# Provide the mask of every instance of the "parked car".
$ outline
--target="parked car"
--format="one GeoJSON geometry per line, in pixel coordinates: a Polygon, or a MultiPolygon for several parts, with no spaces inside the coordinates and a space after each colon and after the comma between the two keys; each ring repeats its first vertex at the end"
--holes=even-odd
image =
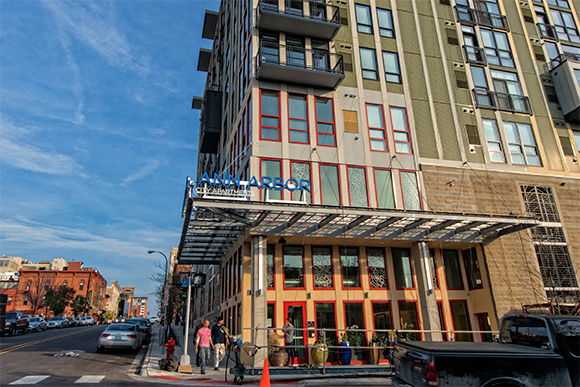
{"type": "Polygon", "coordinates": [[[57,316],[50,318],[47,323],[47,328],[52,329],[58,328],[60,329],[64,328],[68,326],[68,321],[65,317],[61,316],[57,316]]]}
{"type": "Polygon", "coordinates": [[[76,327],[77,326],[82,326],[83,324],[82,319],[81,321],[81,317],[75,317],[73,318],[75,322],[76,327]]]}
{"type": "Polygon", "coordinates": [[[136,318],[130,318],[125,321],[125,323],[132,323],[136,324],[143,333],[143,337],[144,341],[148,343],[150,341],[151,335],[151,324],[150,324],[148,319],[144,318],[134,317],[136,318]]]}
{"type": "Polygon", "coordinates": [[[74,327],[77,326],[76,319],[75,321],[74,317],[68,317],[66,318],[68,321],[68,325],[66,326],[70,327],[74,327]]]}
{"type": "Polygon", "coordinates": [[[88,321],[87,317],[83,316],[84,317],[80,317],[81,325],[84,326],[89,325],[88,322],[88,321]]]}
{"type": "Polygon", "coordinates": [[[126,318],[125,316],[117,316],[119,317],[115,318],[114,322],[116,323],[120,323],[125,322],[126,318]]]}
{"type": "Polygon", "coordinates": [[[47,329],[47,324],[44,318],[40,317],[31,317],[29,321],[29,325],[28,330],[37,332],[44,331],[47,329]]]}
{"type": "Polygon", "coordinates": [[[395,372],[399,378],[415,387],[426,386],[456,386],[460,385],[506,387],[580,386],[580,317],[576,316],[528,314],[524,315],[512,315],[503,316],[500,328],[500,342],[437,342],[399,341],[396,345],[394,353],[395,372]]]}
{"type": "Polygon", "coordinates": [[[143,334],[136,324],[120,323],[113,323],[107,327],[107,329],[99,336],[97,350],[100,353],[107,349],[118,348],[130,348],[136,352],[140,350],[143,340],[143,334]]]}
{"type": "Polygon", "coordinates": [[[86,316],[87,322],[88,322],[87,325],[95,325],[95,321],[92,316],[86,316]]]}
{"type": "Polygon", "coordinates": [[[149,318],[150,323],[153,324],[160,322],[160,321],[159,317],[155,316],[149,318]]]}
{"type": "Polygon", "coordinates": [[[5,312],[5,327],[4,332],[10,335],[14,336],[19,330],[23,334],[27,333],[29,325],[28,319],[23,317],[24,316],[22,312],[17,311],[15,312],[5,312]]]}

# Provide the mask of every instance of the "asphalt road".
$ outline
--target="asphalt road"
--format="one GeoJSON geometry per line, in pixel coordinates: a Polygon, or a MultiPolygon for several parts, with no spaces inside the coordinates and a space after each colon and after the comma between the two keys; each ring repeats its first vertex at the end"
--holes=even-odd
{"type": "Polygon", "coordinates": [[[58,329],[0,338],[0,386],[16,385],[59,386],[70,386],[76,384],[96,384],[105,386],[128,385],[143,385],[144,381],[135,376],[139,369],[140,364],[145,354],[146,347],[142,348],[138,354],[127,350],[108,351],[104,354],[96,353],[97,339],[106,326],[99,325],[93,326],[58,329]]]}

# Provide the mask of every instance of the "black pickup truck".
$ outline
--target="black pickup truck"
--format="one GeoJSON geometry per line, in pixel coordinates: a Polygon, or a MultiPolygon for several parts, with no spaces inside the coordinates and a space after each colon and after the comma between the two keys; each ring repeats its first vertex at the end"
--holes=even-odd
{"type": "Polygon", "coordinates": [[[394,358],[395,373],[399,378],[415,387],[459,386],[472,387],[526,387],[567,386],[580,387],[580,317],[559,315],[527,315],[507,315],[502,318],[499,342],[422,342],[400,341],[395,345],[394,358]]]}
{"type": "Polygon", "coordinates": [[[7,334],[14,336],[19,330],[23,334],[27,333],[29,325],[29,319],[22,317],[24,316],[22,312],[5,312],[5,322],[4,333],[9,333],[7,334]]]}

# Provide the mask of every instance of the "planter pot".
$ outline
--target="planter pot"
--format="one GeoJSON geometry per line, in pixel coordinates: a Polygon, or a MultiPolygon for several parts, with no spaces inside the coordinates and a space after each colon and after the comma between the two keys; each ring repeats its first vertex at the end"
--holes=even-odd
{"type": "Polygon", "coordinates": [[[381,352],[380,349],[377,344],[373,342],[369,344],[374,348],[368,350],[368,356],[369,364],[375,364],[375,365],[379,364],[380,356],[381,352]]]}
{"type": "Polygon", "coordinates": [[[313,362],[313,364],[320,366],[321,366],[327,361],[329,354],[329,352],[327,346],[321,343],[315,343],[314,346],[318,348],[312,348],[311,351],[311,358],[313,362]]]}
{"type": "Polygon", "coordinates": [[[350,365],[352,357],[352,348],[350,348],[350,342],[340,342],[339,345],[343,348],[339,348],[339,359],[341,364],[344,365],[350,365]]]}
{"type": "Polygon", "coordinates": [[[273,352],[268,356],[270,366],[275,367],[280,367],[284,365],[287,362],[288,358],[288,352],[278,350],[273,352]]]}

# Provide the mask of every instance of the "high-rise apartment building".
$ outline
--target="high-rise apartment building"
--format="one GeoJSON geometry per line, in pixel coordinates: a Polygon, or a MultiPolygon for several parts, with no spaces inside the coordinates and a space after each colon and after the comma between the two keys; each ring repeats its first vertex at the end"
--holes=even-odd
{"type": "MultiPolygon", "coordinates": [[[[208,73],[203,97],[193,99],[193,107],[201,110],[197,177],[189,182],[184,210],[185,222],[178,254],[179,263],[198,265],[209,274],[205,287],[196,290],[195,318],[219,309],[231,330],[258,345],[266,344],[266,329],[253,332],[244,328],[282,327],[287,316],[293,317],[297,328],[425,329],[409,338],[490,341],[490,333],[436,333],[440,331],[496,331],[499,318],[507,311],[527,305],[549,304],[563,313],[578,308],[580,253],[580,33],[580,0],[334,0],[325,2],[304,0],[223,0],[219,12],[206,12],[202,36],[213,41],[213,49],[200,51],[198,69],[208,73]],[[200,265],[218,265],[207,271],[200,265]]],[[[317,336],[298,332],[296,344],[312,343],[317,336]]],[[[307,361],[308,351],[299,349],[299,360],[307,361]]],[[[355,360],[366,361],[361,352],[355,360]]]]}

